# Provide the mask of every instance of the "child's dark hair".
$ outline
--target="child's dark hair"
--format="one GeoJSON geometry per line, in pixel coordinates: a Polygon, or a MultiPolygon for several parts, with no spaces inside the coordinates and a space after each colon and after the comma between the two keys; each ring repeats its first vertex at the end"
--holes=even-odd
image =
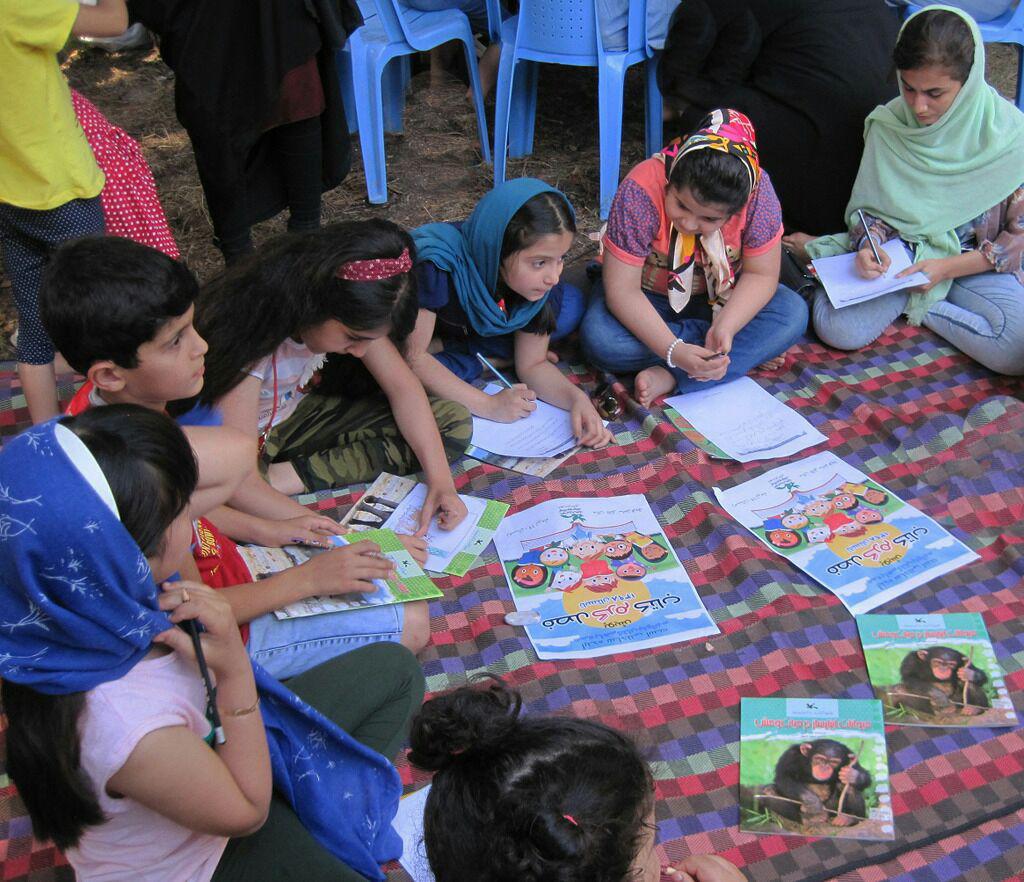
{"type": "Polygon", "coordinates": [[[338,268],[349,261],[399,257],[405,248],[414,262],[416,250],[408,233],[392,222],[381,219],[339,222],[312,233],[284,235],[266,244],[257,255],[233,267],[201,290],[197,303],[196,327],[210,347],[205,359],[206,375],[199,401],[211,405],[242,381],[246,368],[272,353],[286,339],[334,318],[354,331],[372,331],[386,326],[393,341],[400,344],[413,329],[418,311],[415,276],[411,271],[376,281],[354,281],[337,278],[338,268]]]}
{"type": "Polygon", "coordinates": [[[748,171],[739,158],[715,149],[699,149],[683,155],[675,164],[669,177],[668,186],[677,190],[687,188],[702,205],[721,205],[726,207],[730,216],[736,214],[747,202],[751,195],[748,171]]]}
{"type": "Polygon", "coordinates": [[[938,9],[927,9],[911,17],[902,30],[894,50],[893,60],[897,70],[913,70],[933,66],[945,69],[951,78],[961,83],[965,83],[972,69],[975,51],[974,39],[969,26],[959,15],[949,11],[938,9]]]}
{"type": "Polygon", "coordinates": [[[630,739],[599,723],[570,718],[520,716],[521,697],[493,679],[486,686],[464,687],[427,701],[412,724],[410,761],[420,768],[436,772],[426,806],[424,831],[427,857],[438,882],[625,882],[645,838],[647,817],[653,805],[653,783],[648,769],[630,739]]]}
{"type": "MultiPolygon", "coordinates": [[[[500,264],[517,252],[530,248],[546,235],[557,235],[566,232],[576,234],[576,226],[572,210],[566,199],[556,192],[546,191],[534,196],[522,205],[506,226],[500,253],[500,264]]],[[[557,318],[552,305],[548,301],[523,329],[527,333],[549,335],[555,330],[557,318]]],[[[509,288],[499,274],[496,294],[498,298],[513,304],[522,300],[521,296],[509,288]]]]}
{"type": "Polygon", "coordinates": [[[138,366],[138,347],[154,339],[164,323],[186,313],[198,295],[198,284],[192,273],[181,263],[156,250],[123,238],[111,236],[94,236],[67,242],[54,253],[44,272],[40,289],[40,307],[42,321],[57,350],[62,353],[72,368],[84,375],[96,361],[109,360],[122,367],[130,369],[138,366]]]}
{"type": "MultiPolygon", "coordinates": [[[[107,479],[123,525],[147,557],[159,553],[165,532],[187,503],[197,483],[198,470],[189,443],[178,426],[168,416],[134,405],[113,405],[92,409],[62,421],[89,449],[107,479]]],[[[81,768],[78,723],[85,704],[85,692],[56,695],[44,694],[5,679],[0,686],[0,696],[7,719],[7,770],[17,786],[32,821],[34,835],[41,841],[52,840],[60,850],[76,846],[86,827],[102,823],[105,819],[91,782],[81,768]]]]}

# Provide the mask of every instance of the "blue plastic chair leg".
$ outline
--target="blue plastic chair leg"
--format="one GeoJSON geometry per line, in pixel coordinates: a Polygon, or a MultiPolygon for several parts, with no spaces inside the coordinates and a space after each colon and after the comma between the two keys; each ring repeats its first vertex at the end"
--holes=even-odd
{"type": "Polygon", "coordinates": [[[493,155],[494,169],[494,186],[498,186],[505,181],[511,104],[516,63],[512,47],[505,45],[501,51],[495,96],[495,135],[493,155]]]}
{"type": "Polygon", "coordinates": [[[532,154],[533,150],[537,95],[537,86],[539,75],[539,64],[532,61],[520,60],[516,72],[510,115],[510,128],[509,157],[518,158],[532,154]]]}
{"type": "Polygon", "coordinates": [[[660,54],[656,55],[645,62],[646,92],[646,113],[645,130],[646,152],[647,156],[651,156],[663,147],[663,102],[657,80],[657,70],[660,54]]]}
{"type": "Polygon", "coordinates": [[[405,79],[403,66],[406,56],[393,58],[385,67],[382,75],[383,115],[384,132],[401,134],[404,129],[403,117],[405,102],[405,79]]]}
{"type": "Polygon", "coordinates": [[[473,44],[463,42],[466,61],[477,120],[483,163],[491,163],[491,157],[486,117],[476,55],[473,44]]]}
{"type": "Polygon", "coordinates": [[[1016,44],[1018,65],[1016,100],[1016,105],[1020,110],[1024,111],[1024,45],[1016,44]]]}
{"type": "Polygon", "coordinates": [[[621,151],[625,66],[621,60],[606,56],[604,64],[598,68],[600,165],[600,218],[608,218],[611,202],[619,182],[619,171],[621,151]]]}
{"type": "Polygon", "coordinates": [[[375,59],[367,58],[365,85],[361,103],[364,111],[359,115],[359,134],[369,202],[376,204],[383,204],[387,202],[386,160],[384,145],[384,118],[382,88],[383,74],[382,65],[375,59]]]}

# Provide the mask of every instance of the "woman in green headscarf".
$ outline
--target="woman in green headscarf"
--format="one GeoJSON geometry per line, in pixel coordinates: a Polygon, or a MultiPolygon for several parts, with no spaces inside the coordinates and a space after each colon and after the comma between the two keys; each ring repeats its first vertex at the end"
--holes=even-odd
{"type": "Polygon", "coordinates": [[[930,285],[898,292],[836,310],[819,290],[813,306],[814,328],[825,343],[839,349],[858,349],[871,343],[903,313],[912,324],[926,326],[996,373],[1024,375],[1024,115],[986,83],[984,45],[975,22],[961,10],[933,5],[910,17],[903,26],[894,54],[901,95],[870,113],[865,126],[865,151],[847,210],[850,235],[825,237],[806,243],[809,255],[816,257],[857,249],[856,269],[866,278],[876,278],[888,268],[888,257],[881,251],[879,265],[871,248],[898,236],[914,250],[915,264],[899,275],[920,271],[930,278],[930,285]],[[858,208],[866,215],[867,229],[858,221],[858,208]]]}
{"type": "Polygon", "coordinates": [[[560,281],[564,257],[572,245],[576,231],[574,212],[565,195],[536,178],[521,178],[503,183],[483,197],[465,223],[431,223],[414,229],[419,310],[415,328],[405,343],[405,356],[428,392],[463,404],[476,416],[509,423],[530,415],[538,398],[570,412],[576,440],[589,447],[604,447],[613,439],[586,392],[566,378],[548,358],[548,342],[573,332],[580,323],[585,305],[582,291],[560,281]],[[520,381],[491,396],[470,384],[481,374],[480,356],[504,366],[511,362],[520,381]]]}

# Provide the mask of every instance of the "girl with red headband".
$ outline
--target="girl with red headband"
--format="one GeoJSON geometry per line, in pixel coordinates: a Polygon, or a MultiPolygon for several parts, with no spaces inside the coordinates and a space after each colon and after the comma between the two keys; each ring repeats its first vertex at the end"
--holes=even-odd
{"type": "Polygon", "coordinates": [[[760,168],[753,124],[739,111],[723,109],[710,112],[696,132],[636,166],[621,184],[615,196],[603,242],[603,285],[598,285],[580,331],[587,360],[604,370],[636,372],[635,398],[645,407],[664,394],[689,391],[742,376],[762,362],[777,368],[781,356],[806,330],[808,311],[801,297],[779,283],[782,227],[781,209],[767,173],[760,168]]]}
{"type": "Polygon", "coordinates": [[[422,468],[429,490],[421,517],[421,534],[436,513],[442,528],[452,528],[467,514],[455,490],[446,458],[461,455],[471,438],[471,421],[466,408],[452,402],[429,399],[397,348],[415,324],[417,305],[412,270],[414,245],[407,233],[386,220],[338,223],[315,233],[282,237],[268,244],[255,258],[232,269],[202,291],[196,305],[196,328],[209,344],[202,401],[221,409],[225,423],[257,436],[270,484],[288,495],[371,481],[382,471],[403,474],[422,468]],[[354,380],[332,395],[316,389],[314,379],[328,354],[345,354],[361,361],[379,388],[359,395],[354,380]]]}

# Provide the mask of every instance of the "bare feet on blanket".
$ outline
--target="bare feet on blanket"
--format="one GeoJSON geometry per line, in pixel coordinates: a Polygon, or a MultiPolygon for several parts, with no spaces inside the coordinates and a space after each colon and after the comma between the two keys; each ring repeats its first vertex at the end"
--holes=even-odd
{"type": "Polygon", "coordinates": [[[773,372],[778,370],[785,364],[785,354],[782,354],[763,363],[758,366],[758,370],[769,372],[773,372]]]}
{"type": "Polygon", "coordinates": [[[804,264],[809,263],[811,258],[806,249],[806,245],[816,237],[810,235],[802,232],[794,232],[782,237],[782,244],[791,251],[798,261],[804,264]]]}
{"type": "Polygon", "coordinates": [[[634,397],[641,406],[647,408],[654,400],[675,390],[676,386],[675,379],[667,369],[659,366],[653,366],[640,372],[636,375],[634,389],[634,397]]]}

